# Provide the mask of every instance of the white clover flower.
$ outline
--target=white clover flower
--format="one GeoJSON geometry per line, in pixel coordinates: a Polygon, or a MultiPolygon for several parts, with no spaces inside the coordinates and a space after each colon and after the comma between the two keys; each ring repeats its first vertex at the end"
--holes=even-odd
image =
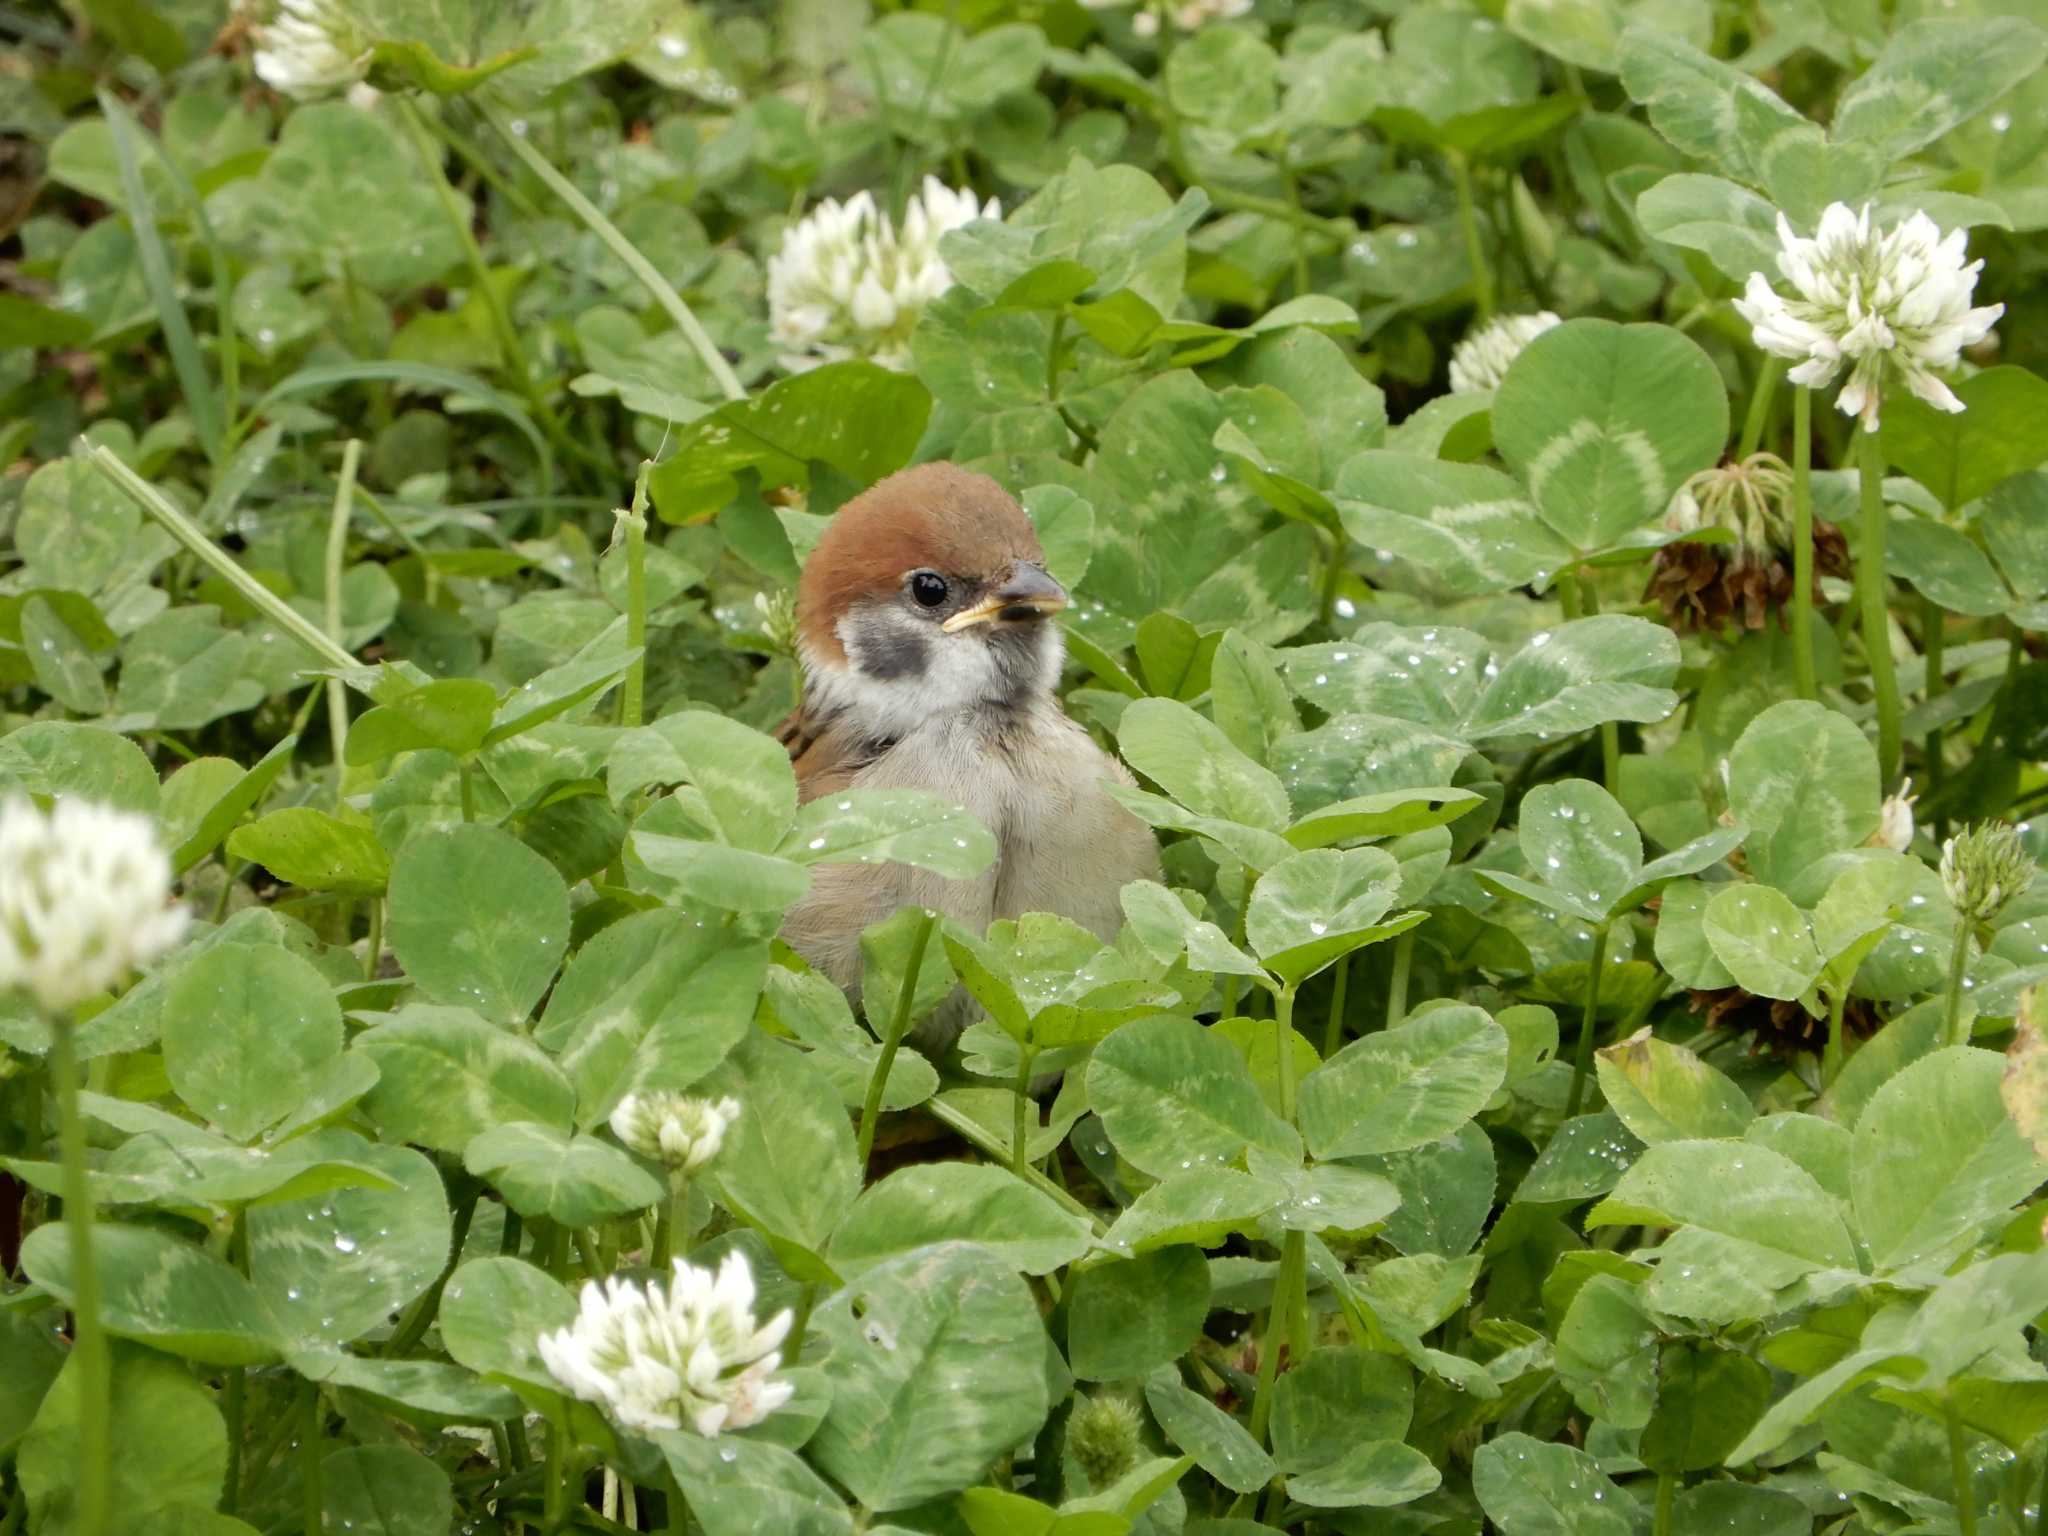
{"type": "Polygon", "coordinates": [[[538,1348],[551,1373],[573,1396],[599,1405],[623,1427],[645,1431],[690,1427],[706,1437],[756,1424],[787,1402],[795,1390],[790,1383],[772,1378],[794,1317],[787,1308],[761,1327],[754,1322],[755,1286],[746,1256],[730,1252],[716,1273],[676,1259],[672,1284],[665,1290],[657,1281],[643,1287],[616,1277],[583,1285],[578,1316],[570,1326],[538,1337],[538,1348]]]}
{"type": "Polygon", "coordinates": [[[1734,301],[1762,351],[1797,362],[1787,375],[1796,384],[1821,388],[1849,370],[1835,403],[1843,413],[1859,417],[1866,431],[1876,431],[1887,370],[1914,395],[1943,411],[1961,412],[1963,405],[1936,373],[1956,366],[1963,348],[1983,340],[2005,306],[1969,307],[1981,261],[1965,263],[1966,231],[1946,235],[1921,211],[1887,231],[1875,230],[1868,205],[1858,212],[1838,202],[1825,209],[1814,239],[1799,238],[1780,213],[1778,267],[1796,292],[1790,299],[1776,292],[1762,273],[1751,273],[1744,298],[1734,301]]]}
{"type": "Polygon", "coordinates": [[[929,175],[904,212],[900,232],[864,190],[843,203],[828,198],[789,231],[766,269],[772,336],[785,350],[780,362],[793,373],[827,362],[862,356],[899,371],[910,366],[909,335],[925,306],[949,288],[954,280],[938,252],[940,237],[979,218],[1000,219],[1002,206],[994,198],[980,205],[971,191],[955,191],[929,175]]]}
{"type": "Polygon", "coordinates": [[[715,1157],[730,1126],[738,1119],[742,1106],[731,1096],[713,1100],[670,1093],[655,1093],[643,1096],[630,1094],[621,1100],[609,1119],[611,1129],[627,1147],[645,1156],[660,1159],[673,1173],[691,1173],[715,1157]]]}
{"type": "MultiPolygon", "coordinates": [[[[1165,8],[1178,30],[1192,32],[1210,21],[1234,19],[1249,14],[1253,7],[1253,0],[1184,0],[1165,8]]],[[[1146,39],[1155,36],[1159,29],[1159,13],[1147,4],[1132,20],[1133,33],[1146,39]]],[[[1081,0],[1089,9],[1105,9],[1117,4],[1121,0],[1081,0]]]]}
{"type": "Polygon", "coordinates": [[[61,1012],[106,990],[177,943],[186,928],[188,913],[168,903],[172,872],[149,818],[86,800],[60,799],[47,817],[25,798],[0,803],[0,991],[25,990],[46,1012],[61,1012]]]}
{"type": "Polygon", "coordinates": [[[368,67],[368,51],[354,24],[336,0],[279,0],[274,18],[256,28],[257,46],[252,57],[256,74],[270,87],[297,100],[309,100],[353,88],[362,81],[368,67]]]}
{"type": "Polygon", "coordinates": [[[1449,366],[1450,390],[1459,393],[1497,389],[1520,352],[1537,336],[1561,323],[1560,316],[1546,310],[1531,314],[1502,315],[1469,332],[1454,348],[1449,366]]]}
{"type": "Polygon", "coordinates": [[[1901,853],[1909,849],[1916,831],[1914,808],[1917,797],[1912,794],[1912,779],[1906,778],[1898,792],[1884,800],[1881,807],[1879,826],[1870,839],[1870,845],[1901,853]]]}

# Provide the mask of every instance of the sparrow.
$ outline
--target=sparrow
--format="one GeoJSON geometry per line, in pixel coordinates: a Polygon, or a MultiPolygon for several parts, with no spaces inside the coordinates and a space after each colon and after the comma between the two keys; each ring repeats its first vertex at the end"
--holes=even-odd
{"type": "MultiPolygon", "coordinates": [[[[860,933],[908,904],[930,908],[980,934],[992,920],[1043,911],[1064,916],[1111,942],[1121,921],[1119,892],[1129,881],[1160,878],[1159,852],[1152,830],[1108,795],[1104,786],[1134,784],[1133,776],[1067,715],[1057,694],[1065,648],[1053,616],[1068,605],[1068,593],[1048,572],[1036,531],[1018,503],[985,476],[942,461],[909,468],[875,484],[834,515],[803,566],[796,597],[796,649],[804,680],[803,702],[778,732],[792,758],[803,802],[855,788],[920,790],[967,809],[989,829],[999,848],[993,867],[973,879],[952,879],[896,863],[815,866],[811,891],[786,917],[782,935],[807,962],[852,994],[861,975],[860,933]]],[[[958,991],[918,1032],[919,1043],[942,1050],[973,1015],[971,1001],[958,991]]]]}

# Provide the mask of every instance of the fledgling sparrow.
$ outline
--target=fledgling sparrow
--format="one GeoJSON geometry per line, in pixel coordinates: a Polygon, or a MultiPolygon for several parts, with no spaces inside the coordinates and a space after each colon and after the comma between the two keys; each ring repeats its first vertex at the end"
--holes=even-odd
{"type": "MultiPolygon", "coordinates": [[[[804,566],[797,592],[797,650],[805,680],[804,704],[782,727],[805,802],[852,787],[918,789],[965,807],[998,842],[997,862],[978,878],[958,880],[897,864],[818,866],[810,892],[785,919],[784,938],[813,965],[849,990],[860,980],[860,931],[907,905],[929,906],[980,934],[991,920],[1040,910],[1065,916],[1110,941],[1121,922],[1119,891],[1129,881],[1160,876],[1158,849],[1152,831],[1103,791],[1105,783],[1132,784],[1132,776],[1066,714],[1057,695],[1064,645],[1051,616],[1067,605],[1067,592],[1047,573],[1039,540],[1022,508],[991,478],[934,462],[891,475],[848,503],[834,516],[804,566]]],[[[919,1033],[920,1042],[943,1048],[973,1011],[958,993],[919,1033]]]]}

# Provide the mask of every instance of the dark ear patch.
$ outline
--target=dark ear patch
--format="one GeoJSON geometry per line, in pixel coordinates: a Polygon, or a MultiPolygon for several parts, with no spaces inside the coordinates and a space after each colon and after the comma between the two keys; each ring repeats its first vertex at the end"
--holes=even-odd
{"type": "Polygon", "coordinates": [[[923,676],[928,664],[928,637],[910,625],[883,612],[861,616],[849,626],[849,658],[857,670],[869,677],[884,681],[923,676]]]}

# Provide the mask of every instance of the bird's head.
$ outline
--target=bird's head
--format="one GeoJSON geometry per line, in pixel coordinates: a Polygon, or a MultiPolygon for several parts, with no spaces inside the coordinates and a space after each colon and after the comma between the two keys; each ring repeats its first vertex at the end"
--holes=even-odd
{"type": "Polygon", "coordinates": [[[942,714],[963,710],[1012,711],[1054,688],[1062,661],[1061,637],[1049,618],[1069,602],[1065,590],[1046,572],[1041,546],[1026,513],[994,480],[950,464],[933,462],[891,475],[845,505],[830,522],[803,568],[797,596],[798,644],[812,704],[829,712],[849,712],[870,734],[896,738],[942,714]]]}

